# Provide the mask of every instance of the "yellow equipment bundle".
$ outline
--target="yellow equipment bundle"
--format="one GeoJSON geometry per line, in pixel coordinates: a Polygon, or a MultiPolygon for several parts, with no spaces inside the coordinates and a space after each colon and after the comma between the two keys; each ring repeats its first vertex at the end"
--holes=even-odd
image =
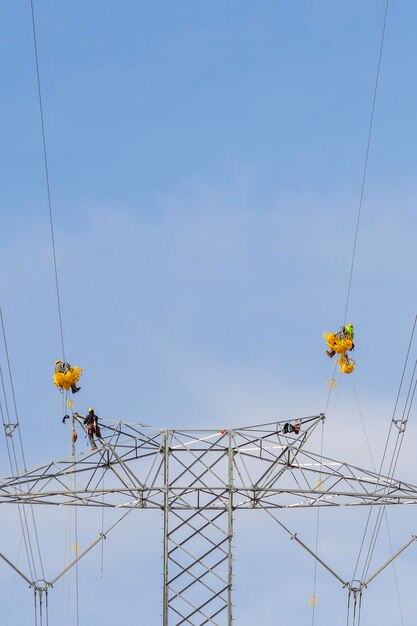
{"type": "Polygon", "coordinates": [[[339,371],[346,374],[349,374],[353,372],[355,367],[355,360],[350,360],[347,355],[341,355],[337,361],[337,362],[340,366],[340,370],[339,371]]]}
{"type": "Polygon", "coordinates": [[[53,375],[54,384],[58,387],[67,391],[71,389],[72,386],[77,384],[82,374],[83,369],[77,366],[72,366],[69,370],[64,373],[62,372],[58,372],[53,375]]]}
{"type": "Polygon", "coordinates": [[[341,355],[343,355],[348,351],[352,350],[353,345],[351,340],[346,338],[340,338],[334,333],[327,333],[329,334],[324,333],[323,335],[327,342],[329,350],[341,355]]]}

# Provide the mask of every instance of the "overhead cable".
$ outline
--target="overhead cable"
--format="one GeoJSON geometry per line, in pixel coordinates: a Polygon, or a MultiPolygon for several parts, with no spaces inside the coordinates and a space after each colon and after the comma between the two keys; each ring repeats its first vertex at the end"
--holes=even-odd
{"type": "Polygon", "coordinates": [[[355,260],[362,208],[367,170],[372,133],[376,101],[377,96],[380,72],[385,35],[389,0],[386,0],[384,18],[380,44],[378,61],[374,89],[371,113],[366,147],[359,202],[356,226],[350,271],[348,285],[347,295],[344,316],[344,324],[346,324],[347,315],[350,296],[353,272],[355,260]]]}
{"type": "Polygon", "coordinates": [[[61,343],[63,360],[65,361],[65,353],[63,327],[60,295],[55,239],[53,218],[51,197],[48,162],[44,119],[43,102],[41,84],[37,41],[34,8],[33,0],[31,0],[31,7],[32,25],[34,48],[37,81],[38,95],[40,115],[42,138],[45,173],[46,184],[49,214],[50,228],[53,256],[54,271],[59,323],[61,343]]]}

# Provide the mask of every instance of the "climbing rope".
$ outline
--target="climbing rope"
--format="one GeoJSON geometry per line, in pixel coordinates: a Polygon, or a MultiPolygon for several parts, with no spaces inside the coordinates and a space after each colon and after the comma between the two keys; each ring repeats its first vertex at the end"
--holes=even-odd
{"type": "MultiPolygon", "coordinates": [[[[102,496],[101,517],[101,532],[104,533],[104,478],[105,472],[103,471],[101,484],[102,492],[102,496]]],[[[101,578],[103,577],[104,567],[104,542],[102,542],[101,545],[101,578]]]]}
{"type": "MultiPolygon", "coordinates": [[[[79,626],[79,573],[78,560],[75,564],[75,584],[76,606],[76,626],[79,626]]],[[[78,548],[78,518],[77,507],[75,504],[74,509],[74,519],[75,537],[75,541],[76,551],[78,548]]],[[[74,474],[74,490],[76,493],[77,487],[76,478],[76,474],[74,474]]],[[[74,447],[74,441],[73,443],[73,449],[74,447]]]]}
{"type": "MultiPolygon", "coordinates": [[[[314,626],[315,622],[316,594],[317,572],[317,559],[314,562],[314,571],[313,592],[312,596],[313,600],[312,607],[312,626],[314,626]]],[[[318,553],[319,538],[320,518],[320,505],[317,508],[316,530],[315,545],[315,553],[318,553]]],[[[323,458],[324,434],[324,420],[322,420],[321,439],[320,457],[323,458]]],[[[322,473],[322,466],[320,466],[319,481],[318,485],[321,485],[322,473]]]]}

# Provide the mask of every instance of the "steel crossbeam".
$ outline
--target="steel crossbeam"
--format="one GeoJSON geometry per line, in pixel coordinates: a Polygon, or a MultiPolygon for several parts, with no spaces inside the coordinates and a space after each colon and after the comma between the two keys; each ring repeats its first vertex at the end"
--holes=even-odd
{"type": "MultiPolygon", "coordinates": [[[[164,517],[164,571],[163,626],[186,624],[228,626],[232,625],[232,555],[233,517],[240,509],[259,509],[276,510],[293,508],[417,504],[417,486],[356,467],[345,462],[323,457],[306,449],[307,441],[324,419],[324,414],[289,421],[300,426],[300,431],[288,432],[285,421],[229,430],[185,430],[153,429],[144,426],[110,421],[104,423],[102,445],[98,450],[79,454],[73,458],[50,463],[0,480],[0,504],[10,503],[65,506],[106,507],[126,509],[160,509],[164,517]]],[[[83,428],[82,419],[77,419],[79,427],[83,428]]]]}

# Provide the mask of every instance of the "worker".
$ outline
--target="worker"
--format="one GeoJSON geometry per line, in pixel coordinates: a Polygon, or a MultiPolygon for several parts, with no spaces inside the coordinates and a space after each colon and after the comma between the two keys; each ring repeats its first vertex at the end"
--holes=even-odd
{"type": "Polygon", "coordinates": [[[341,326],[338,333],[334,333],[324,334],[324,338],[325,338],[328,344],[328,348],[325,353],[331,358],[337,353],[343,355],[348,351],[354,350],[353,336],[354,338],[354,329],[351,323],[345,326],[341,326]]]}
{"type": "Polygon", "coordinates": [[[71,389],[72,393],[77,393],[81,388],[77,386],[77,382],[78,382],[83,370],[77,366],[72,366],[68,363],[57,359],[55,362],[54,384],[62,390],[63,389],[67,391],[71,389]]]}
{"type": "Polygon", "coordinates": [[[354,329],[352,324],[350,323],[344,327],[344,330],[346,338],[350,338],[353,342],[354,334],[354,329]]]}
{"type": "Polygon", "coordinates": [[[90,407],[89,411],[84,420],[84,423],[87,427],[87,431],[90,443],[92,450],[96,450],[97,448],[94,436],[99,439],[101,439],[101,433],[100,428],[98,424],[98,417],[95,413],[94,408],[90,407]]]}
{"type": "Polygon", "coordinates": [[[283,433],[286,434],[294,432],[297,436],[299,433],[300,429],[300,425],[298,421],[296,421],[293,426],[291,423],[285,423],[283,427],[283,433]]]}

